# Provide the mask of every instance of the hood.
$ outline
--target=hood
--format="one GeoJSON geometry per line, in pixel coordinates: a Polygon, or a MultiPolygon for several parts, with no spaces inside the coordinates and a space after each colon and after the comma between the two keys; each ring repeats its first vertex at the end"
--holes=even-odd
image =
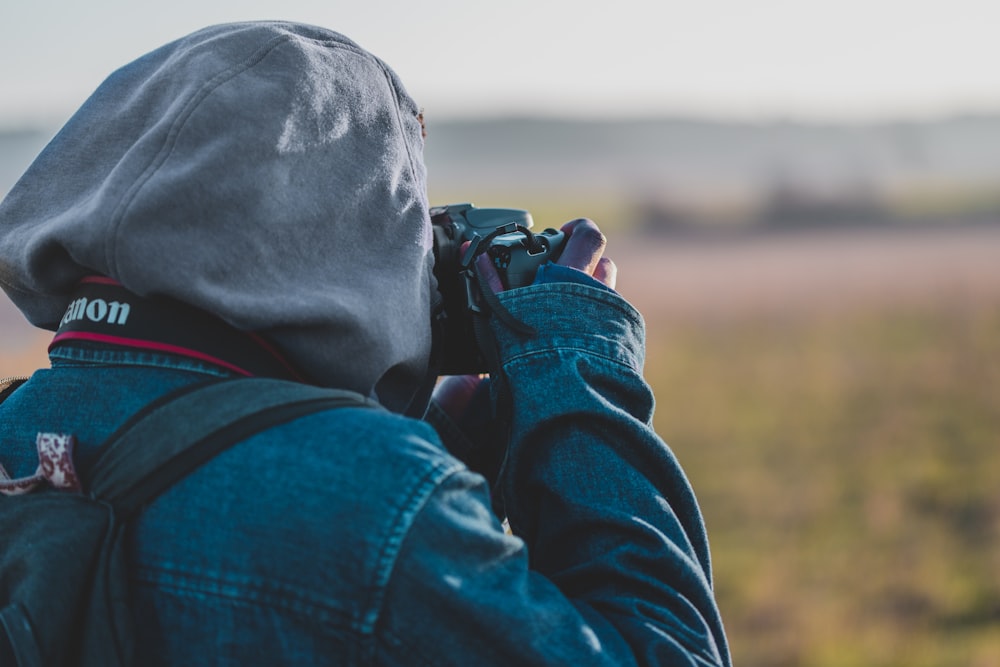
{"type": "Polygon", "coordinates": [[[234,327],[264,335],[317,382],[375,396],[391,410],[405,411],[425,380],[431,340],[432,246],[418,109],[389,67],[342,35],[315,27],[275,21],[212,26],[155,50],[113,73],[57,134],[0,204],[0,285],[34,325],[55,330],[76,284],[84,275],[107,275],[138,295],[171,297],[219,316],[234,327]]]}

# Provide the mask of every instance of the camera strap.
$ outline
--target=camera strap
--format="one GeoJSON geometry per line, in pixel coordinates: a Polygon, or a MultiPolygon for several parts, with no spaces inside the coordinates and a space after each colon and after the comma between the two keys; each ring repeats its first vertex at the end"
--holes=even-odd
{"type": "Polygon", "coordinates": [[[273,345],[256,333],[239,330],[208,312],[166,297],[143,297],[131,292],[112,279],[99,276],[89,276],[80,281],[48,349],[65,346],[109,345],[143,352],[172,354],[214,365],[243,376],[260,376],[291,380],[311,384],[304,374],[293,366],[273,345]]]}
{"type": "MultiPolygon", "coordinates": [[[[470,260],[464,271],[464,275],[470,296],[469,303],[473,334],[490,376],[493,411],[489,437],[495,438],[502,446],[493,447],[492,450],[503,452],[502,459],[496,463],[498,481],[506,463],[507,443],[509,443],[513,413],[513,399],[508,380],[502,368],[497,341],[490,324],[490,316],[495,317],[505,326],[523,336],[532,337],[537,335],[537,330],[516,318],[500,301],[474,262],[470,260]]],[[[506,516],[503,506],[503,494],[498,491],[492,494],[494,510],[497,516],[506,516]]]]}
{"type": "MultiPolygon", "coordinates": [[[[473,313],[479,313],[483,306],[473,297],[478,295],[489,309],[504,325],[520,334],[531,337],[537,335],[537,330],[515,318],[499,300],[485,279],[478,270],[475,260],[479,255],[484,253],[493,239],[501,235],[517,232],[524,234],[529,243],[529,247],[533,249],[540,247],[535,236],[528,228],[521,225],[509,225],[498,228],[487,236],[474,238],[461,261],[467,279],[469,297],[468,306],[473,313]],[[479,294],[475,295],[475,290],[472,286],[473,278],[479,294]]],[[[490,347],[495,350],[495,342],[491,334],[489,342],[493,343],[490,347]]]]}

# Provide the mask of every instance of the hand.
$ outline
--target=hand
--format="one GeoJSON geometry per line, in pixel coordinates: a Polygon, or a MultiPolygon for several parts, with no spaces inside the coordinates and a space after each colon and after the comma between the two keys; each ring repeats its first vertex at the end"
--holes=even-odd
{"type": "MultiPolygon", "coordinates": [[[[561,229],[566,235],[566,245],[556,263],[586,273],[614,290],[616,284],[617,268],[612,260],[604,256],[606,238],[595,223],[588,219],[577,219],[564,224],[561,229]]],[[[483,376],[468,375],[443,378],[434,391],[433,398],[445,412],[455,420],[460,419],[467,407],[472,396],[483,380],[483,376]]],[[[477,257],[478,269],[494,292],[504,291],[501,279],[485,253],[477,257]]]]}
{"type": "Polygon", "coordinates": [[[456,375],[442,378],[433,391],[432,398],[445,413],[458,424],[466,414],[470,403],[480,385],[488,377],[484,375],[456,375]]]}
{"type": "MultiPolygon", "coordinates": [[[[474,419],[487,419],[488,411],[483,409],[479,402],[489,400],[489,392],[479,391],[484,388],[485,376],[467,375],[441,378],[433,394],[433,400],[467,437],[471,446],[463,453],[453,452],[474,470],[481,472],[489,478],[498,470],[506,443],[498,441],[493,431],[481,425],[469,424],[474,419]]],[[[566,236],[566,242],[557,264],[586,273],[614,290],[618,270],[614,263],[604,255],[607,240],[592,220],[579,219],[564,224],[562,230],[566,236]]],[[[485,252],[477,258],[480,273],[494,293],[503,291],[502,281],[485,252]]]]}
{"type": "MultiPolygon", "coordinates": [[[[617,268],[611,259],[604,256],[607,239],[592,220],[580,218],[564,224],[560,230],[566,234],[565,247],[556,264],[579,270],[593,277],[614,290],[616,284],[617,268]]],[[[477,258],[477,268],[495,294],[504,291],[502,282],[488,256],[484,253],[477,258]]]]}

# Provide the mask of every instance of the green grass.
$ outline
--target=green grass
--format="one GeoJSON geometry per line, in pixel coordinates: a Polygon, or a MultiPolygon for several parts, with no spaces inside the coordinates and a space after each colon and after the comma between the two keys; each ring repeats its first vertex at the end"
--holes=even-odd
{"type": "Polygon", "coordinates": [[[749,318],[724,324],[651,322],[647,375],[657,395],[657,429],[677,451],[702,503],[712,543],[717,593],[738,665],[890,666],[1000,665],[1000,391],[1000,308],[939,306],[875,310],[837,318],[798,318],[778,322],[749,318]]]}

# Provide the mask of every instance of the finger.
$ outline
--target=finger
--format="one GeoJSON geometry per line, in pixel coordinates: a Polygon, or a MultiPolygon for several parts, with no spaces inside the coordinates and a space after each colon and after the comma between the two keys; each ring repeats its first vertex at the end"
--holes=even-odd
{"type": "Polygon", "coordinates": [[[592,275],[602,256],[607,243],[606,238],[594,222],[588,219],[579,219],[570,222],[563,226],[562,230],[568,237],[562,253],[556,263],[580,270],[592,275]]]}
{"type": "Polygon", "coordinates": [[[486,253],[483,253],[476,258],[477,271],[486,280],[487,284],[494,293],[499,293],[505,290],[501,279],[495,267],[486,253]]]}
{"type": "Polygon", "coordinates": [[[599,261],[593,273],[593,277],[606,285],[615,290],[617,278],[617,266],[610,258],[602,257],[599,261]]]}
{"type": "Polygon", "coordinates": [[[432,395],[435,402],[449,415],[457,419],[463,414],[475,392],[483,380],[483,376],[473,375],[463,375],[461,376],[449,376],[444,378],[436,385],[432,395]]]}

